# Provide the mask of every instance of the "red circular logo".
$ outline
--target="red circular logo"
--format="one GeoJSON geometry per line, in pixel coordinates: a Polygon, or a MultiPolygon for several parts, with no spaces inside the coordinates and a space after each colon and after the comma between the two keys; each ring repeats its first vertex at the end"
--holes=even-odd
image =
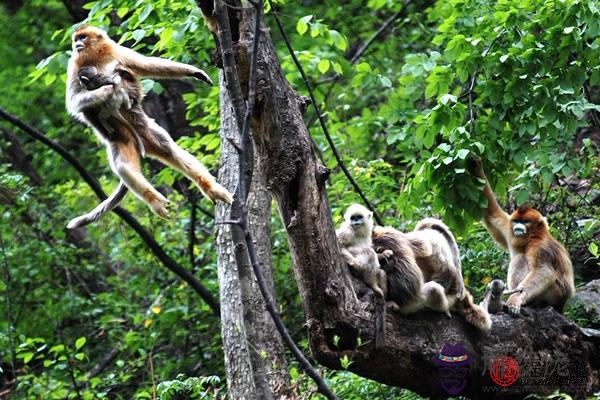
{"type": "Polygon", "coordinates": [[[507,387],[515,383],[519,376],[520,369],[518,364],[516,360],[508,356],[502,356],[493,360],[489,372],[492,379],[496,384],[503,387],[507,387]]]}

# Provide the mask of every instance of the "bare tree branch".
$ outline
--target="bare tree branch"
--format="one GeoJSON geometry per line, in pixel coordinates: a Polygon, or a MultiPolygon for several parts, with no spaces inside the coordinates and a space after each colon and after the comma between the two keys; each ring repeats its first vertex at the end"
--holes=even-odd
{"type": "Polygon", "coordinates": [[[375,219],[379,225],[384,225],[383,221],[374,207],[350,173],[342,159],[333,141],[325,122],[321,111],[313,91],[312,86],[299,61],[284,30],[280,20],[275,9],[269,0],[274,18],[291,56],[296,66],[302,77],[310,96],[312,104],[315,109],[316,114],[329,145],[338,164],[354,189],[359,195],[365,204],[373,213],[375,219]]]}
{"type": "MultiPolygon", "coordinates": [[[[234,222],[232,226],[232,233],[236,231],[243,233],[247,254],[267,309],[272,318],[276,328],[284,341],[300,365],[315,382],[319,391],[329,399],[338,399],[328,387],[321,376],[311,364],[298,347],[289,333],[282,320],[274,300],[258,264],[256,252],[248,224],[246,202],[247,193],[246,186],[249,182],[245,173],[251,160],[248,156],[248,150],[252,145],[250,137],[250,123],[255,105],[256,93],[257,60],[261,29],[262,1],[255,1],[249,0],[255,9],[254,21],[255,23],[250,64],[248,91],[248,107],[241,107],[242,102],[235,98],[241,94],[236,93],[236,88],[242,86],[238,83],[226,82],[233,105],[239,128],[240,121],[238,117],[244,111],[240,142],[238,146],[234,146],[238,152],[239,160],[239,175],[237,193],[237,198],[232,207],[230,218],[234,222]]],[[[237,74],[233,75],[235,68],[235,59],[232,45],[229,21],[221,0],[215,0],[214,14],[219,30],[219,40],[223,57],[223,66],[226,79],[237,79],[237,74]]],[[[245,267],[246,254],[236,255],[236,260],[239,270],[245,267]]],[[[237,253],[244,250],[241,246],[237,246],[236,239],[232,236],[237,253]]]]}

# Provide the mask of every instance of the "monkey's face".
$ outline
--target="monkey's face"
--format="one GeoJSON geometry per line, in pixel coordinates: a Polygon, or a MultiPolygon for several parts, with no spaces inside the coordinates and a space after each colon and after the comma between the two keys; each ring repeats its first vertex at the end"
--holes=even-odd
{"type": "Polygon", "coordinates": [[[366,220],[364,215],[359,213],[357,213],[350,216],[350,224],[354,229],[358,229],[365,224],[366,220]]]}
{"type": "Polygon", "coordinates": [[[489,287],[494,295],[502,294],[504,290],[504,283],[502,280],[496,279],[491,282],[490,281],[489,287]]]}
{"type": "Polygon", "coordinates": [[[526,238],[534,235],[541,230],[544,230],[546,225],[544,217],[536,210],[528,207],[521,207],[512,214],[510,219],[512,232],[515,238],[526,238]]]}
{"type": "Polygon", "coordinates": [[[372,212],[367,209],[361,205],[353,204],[348,209],[345,214],[345,218],[346,222],[351,228],[358,236],[370,236],[373,228],[372,216],[372,212]]]}
{"type": "Polygon", "coordinates": [[[72,39],[73,52],[82,53],[94,49],[98,49],[104,44],[107,39],[106,33],[102,30],[98,28],[94,27],[86,27],[88,26],[77,29],[73,34],[72,39]]]}

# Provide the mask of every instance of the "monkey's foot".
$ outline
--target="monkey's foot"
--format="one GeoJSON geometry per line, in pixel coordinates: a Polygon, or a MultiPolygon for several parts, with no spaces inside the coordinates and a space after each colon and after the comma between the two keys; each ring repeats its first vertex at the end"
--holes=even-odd
{"type": "Polygon", "coordinates": [[[164,219],[169,219],[169,209],[173,208],[168,199],[158,192],[154,193],[150,192],[146,192],[144,195],[146,202],[153,212],[155,214],[160,217],[164,219]]]}
{"type": "Polygon", "coordinates": [[[209,85],[209,86],[213,86],[214,85],[212,81],[208,75],[203,71],[199,69],[197,70],[199,71],[194,72],[192,76],[197,79],[203,81],[209,85]]]}
{"type": "Polygon", "coordinates": [[[467,322],[480,330],[484,332],[490,332],[492,325],[492,321],[490,316],[488,312],[483,308],[479,306],[474,304],[470,304],[460,310],[467,322]]]}
{"type": "Polygon", "coordinates": [[[399,306],[396,302],[392,301],[388,301],[385,303],[386,307],[389,307],[392,311],[401,312],[401,310],[399,306]]]}
{"type": "Polygon", "coordinates": [[[198,179],[197,184],[203,194],[213,202],[220,201],[230,205],[233,201],[233,197],[229,191],[215,181],[211,182],[208,182],[202,177],[198,179]]]}
{"type": "Polygon", "coordinates": [[[489,332],[492,326],[492,322],[489,314],[485,312],[481,309],[482,310],[474,310],[464,315],[468,323],[476,327],[480,330],[484,332],[489,332]]]}

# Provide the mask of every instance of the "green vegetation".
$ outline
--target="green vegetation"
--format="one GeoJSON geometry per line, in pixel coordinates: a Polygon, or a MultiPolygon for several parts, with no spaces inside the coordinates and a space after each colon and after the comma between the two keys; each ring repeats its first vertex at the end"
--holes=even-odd
{"type": "MultiPolygon", "coordinates": [[[[462,253],[465,282],[478,301],[488,281],[505,277],[508,256],[495,245],[480,222],[480,183],[468,174],[467,163],[471,156],[481,157],[497,194],[509,207],[527,202],[547,215],[552,234],[566,246],[575,261],[577,284],[599,277],[600,185],[600,6],[596,0],[458,0],[410,3],[355,61],[357,51],[404,2],[391,0],[303,1],[278,0],[276,4],[298,56],[315,87],[335,143],[353,176],[388,224],[408,230],[424,215],[439,215],[456,231],[462,253]]],[[[165,269],[136,234],[113,213],[87,229],[87,236],[74,236],[64,228],[69,219],[96,206],[96,197],[75,171],[54,152],[0,120],[0,392],[10,386],[14,399],[215,399],[227,392],[218,318],[190,287],[165,269]],[[23,148],[16,148],[13,137],[18,138],[23,148]]],[[[73,18],[61,0],[30,0],[13,14],[0,8],[0,82],[3,92],[0,105],[73,152],[108,192],[118,184],[107,163],[105,152],[89,130],[65,113],[64,90],[73,18]]],[[[218,69],[212,64],[213,40],[194,1],[100,0],[86,4],[92,23],[108,28],[111,36],[146,54],[154,53],[200,66],[218,83],[218,69]]],[[[171,221],[158,220],[138,199],[128,195],[123,205],[145,226],[165,251],[218,297],[213,206],[173,170],[145,163],[152,184],[165,190],[177,209],[171,221]]],[[[219,162],[219,89],[193,84],[174,95],[162,83],[146,80],[143,85],[148,97],[171,109],[173,97],[185,101],[186,137],[174,132],[179,144],[194,153],[214,172],[219,162]]],[[[284,230],[274,208],[273,227],[273,262],[277,298],[293,337],[307,350],[306,332],[284,230]]],[[[305,117],[324,163],[333,170],[327,188],[336,225],[346,205],[360,201],[336,163],[310,106],[305,117]]],[[[417,395],[361,378],[348,372],[323,371],[333,390],[343,399],[414,399],[417,395]]],[[[304,84],[267,10],[265,17],[287,78],[295,89],[307,96],[304,84]]],[[[305,396],[315,391],[311,381],[291,364],[292,385],[305,396]]],[[[580,323],[587,318],[577,310],[568,316],[580,323]]],[[[161,116],[178,127],[177,113],[161,116]]]]}

